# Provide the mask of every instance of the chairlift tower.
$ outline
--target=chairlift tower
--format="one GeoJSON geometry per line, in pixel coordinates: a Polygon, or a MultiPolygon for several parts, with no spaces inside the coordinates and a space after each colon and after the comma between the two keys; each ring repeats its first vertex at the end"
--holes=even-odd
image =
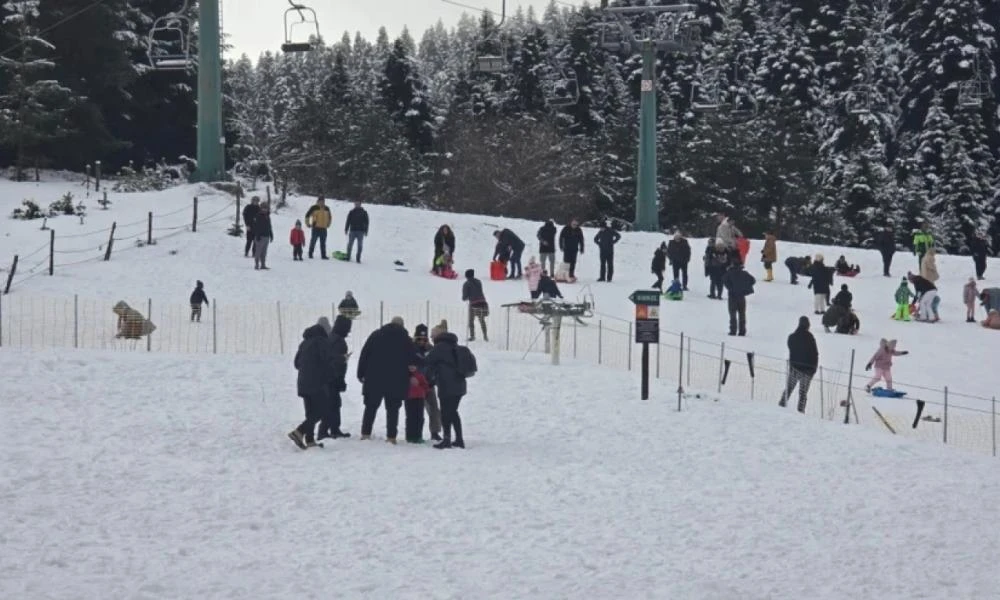
{"type": "Polygon", "coordinates": [[[644,6],[608,7],[608,0],[601,0],[601,8],[606,17],[613,17],[611,21],[605,20],[601,45],[606,49],[618,52],[637,52],[641,54],[642,66],[640,105],[640,132],[638,158],[635,231],[659,231],[656,158],[656,77],[655,60],[658,52],[689,53],[694,49],[700,36],[700,25],[689,18],[694,16],[696,8],[694,4],[681,4],[665,6],[644,6]],[[639,15],[653,15],[656,23],[636,33],[627,18],[639,15]]]}
{"type": "Polygon", "coordinates": [[[225,143],[222,120],[221,53],[220,42],[220,11],[219,0],[199,0],[198,84],[197,129],[197,167],[191,178],[192,182],[207,182],[223,180],[225,174],[224,151],[225,143]]]}
{"type": "Polygon", "coordinates": [[[578,302],[556,301],[548,299],[530,302],[524,302],[501,305],[506,308],[516,308],[520,312],[534,317],[543,328],[532,342],[525,354],[525,358],[541,335],[545,335],[545,353],[550,354],[552,366],[560,365],[561,349],[561,339],[562,321],[564,317],[573,319],[575,324],[584,326],[588,325],[581,319],[594,317],[594,301],[591,293],[578,302]]]}

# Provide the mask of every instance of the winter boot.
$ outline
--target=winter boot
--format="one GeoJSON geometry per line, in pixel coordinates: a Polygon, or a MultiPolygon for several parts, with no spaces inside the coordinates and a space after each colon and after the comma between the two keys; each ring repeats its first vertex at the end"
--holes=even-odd
{"type": "Polygon", "coordinates": [[[306,442],[302,433],[295,429],[288,433],[288,436],[300,449],[305,450],[307,447],[306,442]]]}
{"type": "Polygon", "coordinates": [[[771,282],[774,280],[773,275],[773,270],[772,268],[768,268],[767,270],[766,268],[766,274],[765,281],[767,282],[771,282]]]}
{"type": "Polygon", "coordinates": [[[397,444],[397,439],[393,437],[387,437],[386,440],[386,442],[390,444],[395,445],[397,444]]]}
{"type": "Polygon", "coordinates": [[[360,436],[360,440],[369,440],[371,439],[371,435],[369,434],[363,434],[360,436]]]}
{"type": "Polygon", "coordinates": [[[331,437],[335,439],[340,438],[350,438],[352,434],[338,430],[332,432],[331,437]]]}
{"type": "Polygon", "coordinates": [[[433,447],[437,449],[448,449],[452,447],[452,443],[448,440],[446,439],[435,445],[433,447]]]}
{"type": "Polygon", "coordinates": [[[437,433],[433,433],[431,436],[432,441],[441,441],[442,439],[441,435],[437,433]]]}
{"type": "Polygon", "coordinates": [[[452,442],[451,447],[465,449],[464,440],[459,439],[452,442]]]}

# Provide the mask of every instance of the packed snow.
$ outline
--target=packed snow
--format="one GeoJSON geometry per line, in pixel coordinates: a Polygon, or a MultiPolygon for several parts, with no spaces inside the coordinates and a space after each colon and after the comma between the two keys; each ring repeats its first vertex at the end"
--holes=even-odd
{"type": "MultiPolygon", "coordinates": [[[[509,353],[479,352],[480,369],[462,406],[468,449],[445,450],[356,439],[362,409],[354,376],[344,403],[344,428],[356,436],[302,453],[284,435],[303,418],[290,357],[185,356],[62,349],[29,353],[0,350],[7,378],[0,399],[2,415],[0,485],[0,597],[67,598],[492,598],[988,598],[1000,588],[1000,534],[993,525],[1000,517],[1000,474],[994,460],[819,420],[771,407],[688,396],[680,413],[674,401],[640,402],[635,378],[611,370],[566,364],[558,373],[509,353]]],[[[653,391],[665,397],[673,390],[666,382],[653,391]]],[[[375,437],[385,436],[380,413],[375,437]]]]}

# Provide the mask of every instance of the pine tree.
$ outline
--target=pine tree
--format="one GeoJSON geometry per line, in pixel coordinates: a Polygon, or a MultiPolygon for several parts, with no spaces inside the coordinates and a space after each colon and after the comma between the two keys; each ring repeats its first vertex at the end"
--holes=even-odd
{"type": "Polygon", "coordinates": [[[410,54],[407,46],[401,38],[394,42],[392,51],[385,64],[384,77],[381,87],[382,98],[393,120],[402,127],[412,147],[421,154],[431,150],[434,142],[434,125],[431,107],[423,95],[423,86],[415,62],[410,54]]]}
{"type": "Polygon", "coordinates": [[[72,91],[50,76],[55,64],[47,58],[55,48],[39,34],[39,0],[9,0],[3,4],[3,27],[10,29],[20,45],[15,58],[0,55],[0,69],[6,72],[9,87],[0,97],[0,142],[13,148],[16,159],[15,179],[19,181],[26,179],[25,168],[44,166],[45,156],[51,149],[51,144],[62,139],[69,133],[65,120],[66,113],[73,104],[72,91]]]}

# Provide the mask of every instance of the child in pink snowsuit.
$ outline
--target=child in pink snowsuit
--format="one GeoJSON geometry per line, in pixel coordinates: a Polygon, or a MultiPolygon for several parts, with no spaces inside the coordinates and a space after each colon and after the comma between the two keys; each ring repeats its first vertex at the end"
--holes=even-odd
{"type": "Polygon", "coordinates": [[[532,299],[537,299],[540,295],[538,288],[542,273],[542,265],[536,261],[536,257],[532,256],[528,264],[524,269],[529,288],[529,291],[532,299]]]}
{"type": "Polygon", "coordinates": [[[907,355],[909,351],[896,351],[897,340],[887,340],[883,338],[880,342],[879,348],[866,366],[866,371],[871,369],[874,364],[875,370],[875,375],[871,381],[865,386],[866,391],[870,392],[873,385],[884,379],[888,389],[892,391],[892,379],[891,370],[893,356],[907,355]]]}

